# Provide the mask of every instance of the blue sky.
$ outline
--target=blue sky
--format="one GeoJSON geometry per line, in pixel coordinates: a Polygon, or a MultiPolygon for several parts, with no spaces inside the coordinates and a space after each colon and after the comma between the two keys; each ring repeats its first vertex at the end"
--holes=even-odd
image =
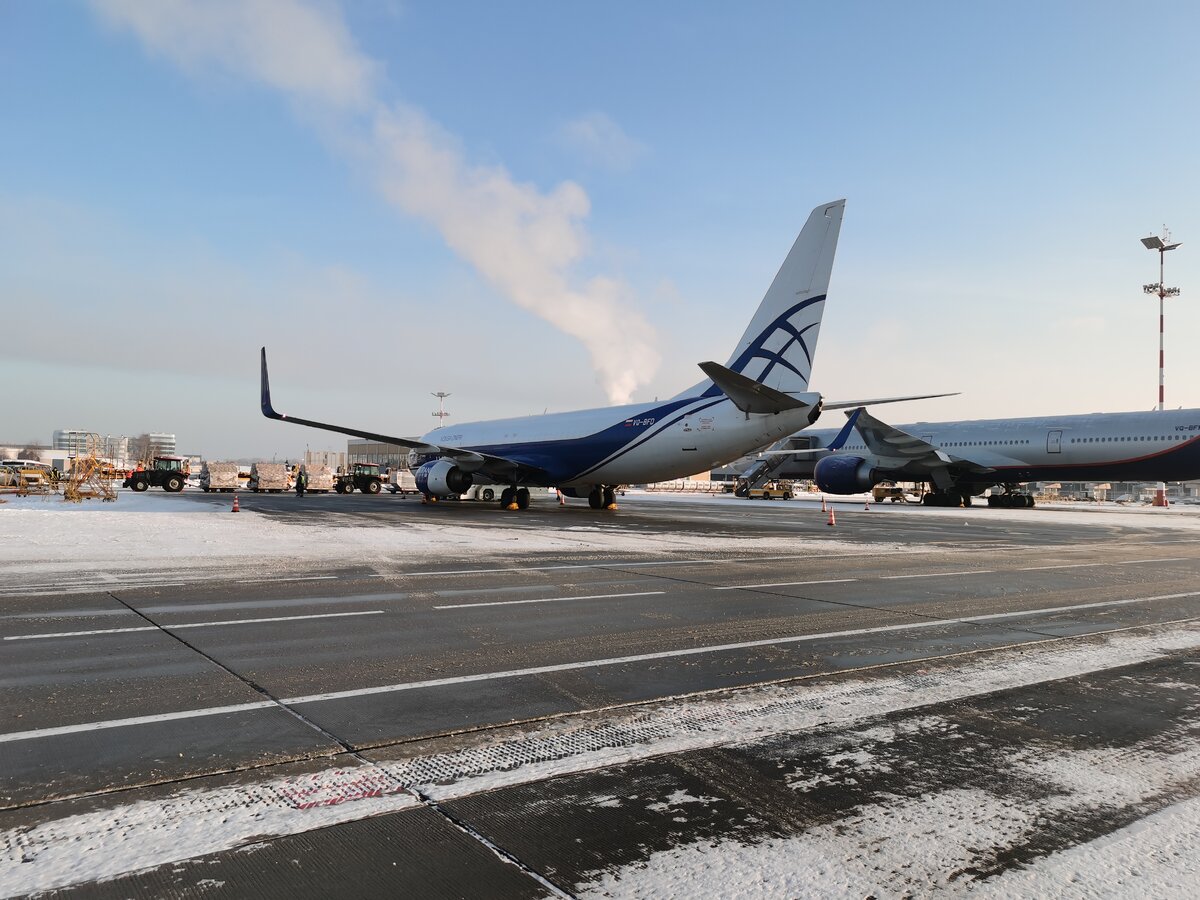
{"type": "Polygon", "coordinates": [[[267,422],[257,412],[257,347],[269,347],[277,406],[288,412],[409,436],[434,426],[432,390],[450,391],[451,422],[667,397],[699,379],[697,361],[727,358],[810,208],[832,198],[849,200],[812,385],[832,399],[958,389],[962,396],[877,410],[892,422],[1150,408],[1157,396],[1157,305],[1140,287],[1157,279],[1157,260],[1137,240],[1166,223],[1183,246],[1168,257],[1167,282],[1184,290],[1167,308],[1167,405],[1200,406],[1200,191],[1195,167],[1198,9],[1187,4],[1151,11],[1115,3],[579,4],[214,2],[99,0],[93,3],[0,3],[0,298],[3,383],[27,386],[0,416],[0,441],[47,440],[53,428],[177,432],[181,449],[213,456],[280,455],[341,445],[339,437],[267,422]]]}

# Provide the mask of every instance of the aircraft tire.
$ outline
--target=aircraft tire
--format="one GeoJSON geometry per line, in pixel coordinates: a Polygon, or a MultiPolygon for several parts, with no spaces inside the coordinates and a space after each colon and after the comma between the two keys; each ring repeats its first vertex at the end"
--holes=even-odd
{"type": "Polygon", "coordinates": [[[601,491],[599,488],[595,488],[589,493],[588,497],[589,507],[592,509],[598,510],[602,508],[603,504],[603,499],[601,491]]]}
{"type": "Polygon", "coordinates": [[[529,508],[530,498],[530,494],[528,488],[518,488],[515,495],[515,500],[519,509],[523,510],[529,508]]]}

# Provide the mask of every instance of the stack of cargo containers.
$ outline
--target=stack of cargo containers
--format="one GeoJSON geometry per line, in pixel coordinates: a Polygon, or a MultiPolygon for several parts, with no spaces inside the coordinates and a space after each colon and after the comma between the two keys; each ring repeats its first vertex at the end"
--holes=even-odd
{"type": "Polygon", "coordinates": [[[289,489],[289,477],[287,466],[283,463],[270,463],[260,462],[252,465],[251,469],[249,485],[250,490],[254,492],[282,492],[289,489]]]}
{"type": "Polygon", "coordinates": [[[326,465],[305,465],[304,470],[308,479],[306,487],[307,492],[325,493],[334,489],[334,475],[332,469],[326,465]]]}
{"type": "Polygon", "coordinates": [[[207,492],[213,491],[228,492],[234,491],[240,487],[240,481],[238,477],[239,468],[236,462],[205,462],[202,467],[200,478],[200,487],[207,492]]]}

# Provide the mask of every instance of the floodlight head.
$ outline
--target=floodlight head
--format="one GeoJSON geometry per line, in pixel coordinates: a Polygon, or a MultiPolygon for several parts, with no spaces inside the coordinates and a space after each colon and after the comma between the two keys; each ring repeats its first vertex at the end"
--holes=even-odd
{"type": "Polygon", "coordinates": [[[1165,251],[1173,250],[1182,244],[1180,242],[1176,242],[1176,243],[1164,245],[1161,249],[1165,251]]]}
{"type": "Polygon", "coordinates": [[[1164,250],[1164,244],[1161,238],[1153,235],[1140,240],[1147,249],[1158,250],[1164,250]]]}

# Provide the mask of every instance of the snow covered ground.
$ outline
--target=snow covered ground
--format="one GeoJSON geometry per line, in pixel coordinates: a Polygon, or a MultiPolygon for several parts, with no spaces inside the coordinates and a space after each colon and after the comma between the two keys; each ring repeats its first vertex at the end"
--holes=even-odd
{"type": "MultiPolygon", "coordinates": [[[[229,498],[182,498],[154,492],[143,494],[121,491],[117,503],[67,503],[56,497],[6,497],[0,508],[0,563],[11,576],[38,568],[120,565],[171,567],[205,566],[252,557],[295,563],[318,563],[330,559],[364,562],[427,558],[457,547],[469,548],[472,558],[531,552],[696,552],[714,549],[714,536],[622,530],[607,518],[564,526],[528,526],[519,515],[500,518],[483,529],[476,523],[457,524],[449,511],[443,522],[414,524],[399,517],[389,524],[325,522],[318,515],[300,526],[254,512],[254,497],[245,497],[240,514],[229,512],[229,498]]],[[[1200,507],[1155,510],[1104,505],[1027,510],[922,508],[913,514],[938,519],[980,516],[991,522],[1070,524],[1111,524],[1190,532],[1200,532],[1200,507]]],[[[631,492],[629,499],[638,504],[703,504],[775,516],[811,515],[810,498],[788,502],[753,502],[720,495],[631,492]]],[[[740,538],[733,533],[720,536],[719,550],[732,552],[751,547],[757,552],[798,552],[811,547],[830,553],[859,551],[862,545],[839,541],[828,535],[812,542],[792,534],[773,538],[740,538]]],[[[316,496],[304,500],[308,507],[336,512],[340,497],[316,496]]],[[[901,511],[903,507],[877,503],[871,511],[879,516],[901,511]]],[[[837,499],[837,509],[861,508],[862,500],[837,499]]],[[[872,544],[876,552],[896,551],[903,543],[872,544]]]]}
{"type": "MultiPolygon", "coordinates": [[[[239,514],[230,513],[228,497],[193,499],[152,492],[143,494],[121,491],[116,503],[67,503],[56,497],[9,497],[0,507],[0,563],[6,575],[0,590],[24,583],[37,576],[91,569],[103,571],[134,567],[140,572],[238,567],[251,558],[270,568],[294,570],[338,561],[342,564],[369,564],[452,556],[461,547],[463,558],[484,559],[516,554],[594,552],[642,554],[707,552],[715,549],[713,536],[622,529],[606,518],[563,526],[530,526],[517,513],[480,527],[478,523],[456,523],[451,509],[443,522],[415,524],[400,517],[390,523],[329,521],[316,514],[300,525],[253,511],[254,497],[243,497],[239,514]]],[[[827,538],[814,542],[786,535],[775,538],[728,536],[720,537],[720,551],[798,552],[819,547],[823,553],[861,552],[861,545],[827,538]]],[[[305,498],[306,509],[337,511],[341,498],[330,495],[305,498]]],[[[896,552],[902,543],[872,545],[876,553],[896,552]]],[[[656,503],[673,501],[665,496],[643,495],[656,503]]]]}

